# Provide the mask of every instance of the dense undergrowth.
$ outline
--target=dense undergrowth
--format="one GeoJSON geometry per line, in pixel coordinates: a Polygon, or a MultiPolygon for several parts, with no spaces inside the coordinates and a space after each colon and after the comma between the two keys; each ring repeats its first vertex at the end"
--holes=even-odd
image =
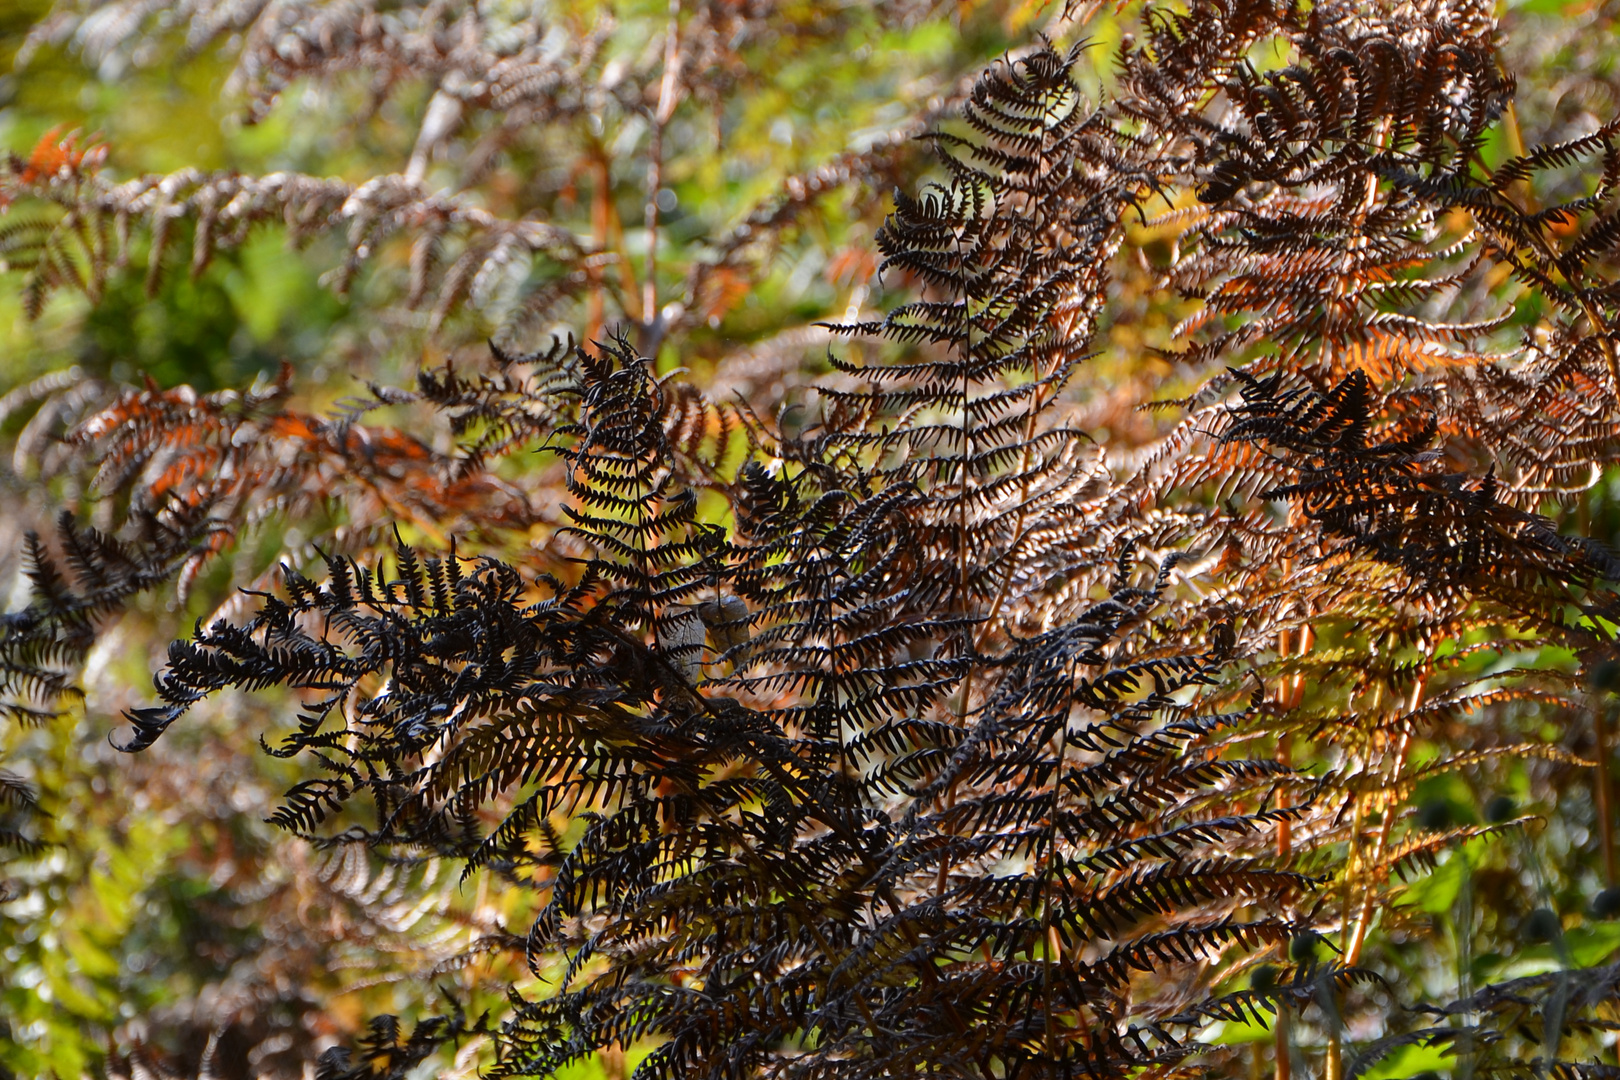
{"type": "Polygon", "coordinates": [[[188,5],[153,21],[123,3],[60,7],[28,39],[29,65],[91,59],[108,79],[174,54],[205,70],[225,52],[246,116],[307,147],[292,96],[334,111],[343,176],[289,167],[120,169],[118,137],[48,131],[0,177],[22,352],[1,411],[11,443],[19,586],[0,644],[8,726],[1,816],[4,1063],[20,1073],[315,1075],[1040,1075],[1605,1076],[1613,1071],[1619,941],[1610,730],[1620,685],[1613,480],[1620,435],[1620,113],[1602,5],[1542,14],[1463,3],[1225,3],[1176,8],[755,10],[726,4],[614,10],[188,5]],[[757,102],[815,98],[887,118],[880,133],[814,110],[764,124],[757,102]],[[182,334],[230,295],[241,326],[198,346],[182,334]],[[254,302],[312,296],[314,265],[337,296],[254,323],[254,302]],[[748,209],[748,170],[790,172],[748,209]],[[796,122],[837,147],[799,163],[796,122]],[[145,652],[174,637],[147,691],[145,652]],[[232,390],[230,364],[262,367],[232,390]]]}

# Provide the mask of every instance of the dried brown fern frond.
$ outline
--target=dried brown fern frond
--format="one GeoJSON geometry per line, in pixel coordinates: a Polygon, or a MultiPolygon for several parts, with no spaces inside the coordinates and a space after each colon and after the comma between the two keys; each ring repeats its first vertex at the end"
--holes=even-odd
{"type": "MultiPolygon", "coordinates": [[[[1540,788],[1606,794],[1605,733],[1566,667],[1608,656],[1615,556],[1547,514],[1546,496],[1568,500],[1613,464],[1616,391],[1611,365],[1610,130],[1603,115],[1521,152],[1493,13],[1478,6],[1206,4],[1156,22],[1143,45],[1126,47],[1120,111],[1137,119],[1136,137],[1160,139],[1165,212],[1142,231],[1169,251],[1139,261],[1181,299],[1163,354],[1181,385],[1161,407],[1186,410],[1170,429],[1109,458],[1125,472],[1115,512],[1148,521],[1176,519],[1208,582],[1206,600],[1243,613],[1238,634],[1271,698],[1253,726],[1232,736],[1233,749],[1269,746],[1281,761],[1323,761],[1314,813],[1285,827],[1282,847],[1332,878],[1313,924],[1354,964],[1371,955],[1402,971],[1399,946],[1431,913],[1394,907],[1400,867],[1440,858],[1455,873],[1479,824],[1434,830],[1411,803],[1431,752],[1487,785],[1522,767],[1540,788]]],[[[1312,1020],[1296,1012],[1274,1029],[1277,1076],[1288,1075],[1290,1037],[1319,1040],[1326,1070],[1337,1075],[1350,1033],[1325,1003],[1312,1020]]],[[[1612,834],[1601,822],[1599,841],[1612,877],[1612,834]]],[[[1285,804],[1305,792],[1278,786],[1285,804]]]]}
{"type": "Polygon", "coordinates": [[[16,162],[0,180],[0,195],[21,205],[34,200],[54,209],[56,218],[27,218],[14,226],[9,261],[34,267],[35,312],[51,289],[69,285],[96,296],[110,273],[134,258],[132,229],[141,224],[149,235],[145,250],[147,289],[154,290],[165,269],[178,226],[190,226],[190,271],[200,273],[219,251],[240,246],[256,226],[283,225],[290,243],[298,244],[324,232],[343,235],[347,257],[331,274],[331,285],[342,295],[370,256],[400,233],[439,248],[454,244],[454,258],[428,259],[426,248],[413,265],[412,297],[432,297],[435,320],[440,320],[472,290],[519,254],[549,257],[566,270],[583,265],[585,254],[573,233],[541,220],[507,220],[454,193],[431,191],[421,180],[398,174],[379,176],[360,184],[285,172],[260,177],[194,170],[117,182],[96,168],[68,173],[33,173],[16,162]]]}
{"type": "MultiPolygon", "coordinates": [[[[1588,766],[1580,676],[1613,653],[1613,554],[1544,517],[1537,497],[1611,461],[1609,128],[1489,166],[1482,161],[1509,96],[1490,12],[1474,4],[1231,3],[1150,12],[1143,41],[1123,47],[1118,98],[1093,106],[1075,76],[1083,53],[1042,44],[985,71],[963,104],[963,136],[935,135],[943,180],[897,202],[876,240],[886,281],[909,292],[880,317],[853,316],[810,410],[769,423],[663,376],[650,353],[685,316],[642,300],[637,338],[509,356],[490,374],[428,370],[417,403],[441,414],[464,448],[395,475],[406,514],[452,514],[433,502],[537,444],[550,452],[558,513],[546,558],[504,551],[480,494],[456,529],[483,549],[397,545],[390,556],[329,552],[318,581],[290,565],[240,619],[221,619],[171,646],[153,705],[131,711],[127,749],[148,749],[202,701],[228,690],[288,689],[297,712],[272,752],[311,763],[272,820],[314,842],[455,861],[524,897],[528,933],[492,935],[490,948],[536,976],[503,1005],[495,1075],[541,1075],[641,1042],[641,1077],[791,1075],[859,1080],[932,1070],[973,1077],[1191,1075],[1205,1023],[1272,1024],[1280,1074],[1287,1075],[1292,1030],[1337,1078],[1402,1045],[1445,1043],[1502,1067],[1575,1075],[1560,1042],[1596,1030],[1613,988],[1606,968],[1570,1012],[1567,974],[1463,997],[1450,1033],[1405,1031],[1365,960],[1377,926],[1416,934],[1425,917],[1393,907],[1406,872],[1448,866],[1533,824],[1531,813],[1449,822],[1411,805],[1426,784],[1515,765],[1568,788],[1588,766]],[[1181,382],[1180,421],[1123,423],[1129,392],[1087,393],[1106,367],[1115,300],[1145,276],[1181,315],[1158,361],[1181,382]],[[1169,253],[1127,282],[1133,220],[1169,253]],[[1107,417],[1125,448],[1097,447],[1079,422],[1107,417]],[[1556,314],[1521,316],[1524,295],[1544,296],[1556,314]],[[1174,217],[1140,225],[1161,195],[1174,217]]],[[[166,485],[195,466],[207,493],[259,467],[226,403],[157,396],[152,437],[109,414],[104,434],[114,479],[166,485]],[[207,430],[193,465],[160,460],[171,431],[207,430]]],[[[328,1058],[331,1077],[414,1068],[466,1026],[448,1018],[415,1031],[380,1020],[359,1065],[328,1058]]],[[[808,204],[809,183],[690,282],[696,309],[742,250],[808,204]]],[[[73,632],[72,606],[42,571],[40,610],[73,632]]],[[[347,436],[309,428],[316,462],[343,460],[347,436]]],[[[663,41],[666,73],[689,63],[676,18],[663,41]]]]}
{"type": "Polygon", "coordinates": [[[1381,560],[1398,563],[1413,578],[1436,591],[1466,585],[1476,596],[1538,595],[1549,619],[1564,599],[1546,588],[1553,583],[1591,587],[1594,582],[1620,580],[1620,562],[1599,543],[1560,535],[1552,521],[1499,502],[1494,475],[1477,481],[1435,466],[1435,421],[1405,416],[1381,425],[1377,416],[1373,384],[1365,373],[1357,370],[1324,395],[1280,392],[1281,375],[1262,382],[1244,374],[1243,404],[1234,410],[1240,418],[1221,438],[1250,441],[1273,449],[1287,460],[1294,482],[1259,493],[1262,498],[1299,500],[1303,516],[1334,540],[1345,540],[1381,560]]]}
{"type": "Polygon", "coordinates": [[[944,1062],[957,1071],[1115,1074],[1174,1065],[1193,1049],[1171,1020],[1207,992],[1206,959],[1288,946],[1312,882],[1269,859],[1270,831],[1305,809],[1232,808],[1229,793],[1293,781],[1284,765],[1213,751],[1215,737],[1250,724],[1259,699],[1225,712],[1206,693],[1233,658],[1230,626],[1173,601],[1176,555],[1145,557],[1073,498],[1096,481],[1094,450],[1058,417],[1059,392],[1086,358],[1121,220],[1146,186],[1132,143],[1085,103],[1071,74],[1079,55],[1043,48],[985,74],[966,113],[982,142],[941,141],[953,182],[900,206],[879,240],[888,265],[922,281],[920,297],[859,330],[917,349],[864,365],[835,359],[857,388],[825,388],[822,420],[792,435],[765,431],[659,379],[627,343],[511,363],[482,382],[435,375],[423,392],[491,454],[545,432],[566,466],[566,533],[582,552],[576,573],[534,580],[495,558],[423,557],[401,544],[389,568],[331,556],[323,583],[292,573],[243,625],[220,622],[172,648],[157,705],[132,712],[131,749],[149,745],[199,701],[226,687],[291,686],[306,704],[277,753],[315,755],[326,772],[293,788],[276,820],[312,836],[335,830],[358,798],[377,807],[368,842],[457,856],[545,899],[522,950],[536,970],[566,956],[555,992],[515,1002],[503,1030],[502,1073],[547,1072],[604,1047],[660,1037],[644,1075],[730,1075],[740,1070],[872,1077],[944,1062]],[[1100,596],[1070,590],[1059,605],[1033,585],[1055,574],[1098,580],[1100,596]],[[700,515],[700,488],[725,495],[730,527],[700,515]],[[564,841],[549,824],[560,813],[585,823],[578,841],[564,841]]]}
{"type": "MultiPolygon", "coordinates": [[[[580,9],[494,11],[460,2],[423,8],[375,5],[98,2],[62,4],[33,31],[21,62],[43,47],[67,46],[110,74],[175,53],[175,29],[184,28],[181,58],[215,46],[237,54],[226,94],[245,96],[248,120],[261,119],[294,82],[342,98],[351,82],[365,82],[369,104],[333,119],[341,129],[364,124],[391,99],[424,87],[427,102],[412,118],[414,141],[358,184],[284,170],[261,176],[192,170],[115,181],[91,168],[72,190],[33,170],[16,169],[0,180],[0,198],[43,202],[16,239],[20,254],[40,267],[35,308],[56,288],[97,289],[144,245],[149,285],[157,283],[177,233],[188,233],[193,274],[261,227],[280,225],[294,245],[326,233],[341,237],[346,251],[328,281],[343,295],[366,265],[405,262],[401,293],[409,306],[427,309],[430,334],[467,305],[498,323],[515,321],[518,337],[554,330],[559,301],[587,300],[585,337],[596,338],[619,316],[636,325],[645,352],[674,329],[700,326],[726,307],[715,283],[735,274],[754,282],[767,274],[781,235],[849,196],[861,217],[877,217],[882,193],[910,175],[919,157],[911,139],[955,107],[970,80],[922,78],[904,88],[915,106],[821,161],[784,170],[784,184],[750,210],[709,223],[712,234],[660,271],[660,195],[686,148],[666,144],[665,130],[700,128],[711,112],[720,154],[722,119],[737,98],[771,82],[765,58],[795,47],[830,49],[868,17],[859,11],[683,5],[666,18],[580,9]],[[650,238],[645,256],[633,258],[624,233],[639,223],[620,214],[622,188],[645,187],[640,225],[650,238]],[[616,124],[631,138],[603,141],[595,124],[616,124]],[[517,181],[543,161],[540,182],[517,181]],[[78,230],[98,239],[80,250],[78,230]]],[[[913,25],[937,14],[938,4],[904,1],[880,5],[878,25],[913,25]]]]}
{"type": "Polygon", "coordinates": [[[61,700],[82,698],[76,673],[95,641],[99,624],[118,613],[128,599],[172,578],[214,530],[206,514],[139,515],[131,519],[140,537],[127,541],[75,526],[71,515],[64,513],[58,521],[53,552],[39,535],[29,532],[24,539],[24,570],[32,587],[28,605],[0,617],[0,716],[25,724],[39,724],[55,716],[61,700]]]}
{"type": "MultiPolygon", "coordinates": [[[[181,576],[182,587],[214,556],[235,542],[239,534],[276,517],[304,522],[335,515],[346,531],[358,533],[387,519],[440,536],[451,530],[474,535],[527,529],[541,513],[526,492],[482,470],[457,469],[455,460],[401,430],[354,422],[354,413],[386,402],[362,402],[345,417],[321,417],[287,408],[293,371],[284,366],[277,379],[245,393],[229,391],[200,396],[189,389],[130,391],[68,432],[65,438],[95,470],[88,491],[94,498],[118,500],[126,517],[164,524],[171,517],[209,519],[211,527],[207,545],[190,556],[181,576]]],[[[355,535],[350,546],[365,547],[377,542],[355,535]]],[[[395,404],[410,396],[390,393],[395,404]]]]}
{"type": "Polygon", "coordinates": [[[23,887],[6,872],[7,865],[39,854],[48,847],[48,842],[40,837],[40,825],[50,817],[39,806],[37,793],[25,777],[0,767],[0,902],[9,903],[23,896],[23,887]]]}

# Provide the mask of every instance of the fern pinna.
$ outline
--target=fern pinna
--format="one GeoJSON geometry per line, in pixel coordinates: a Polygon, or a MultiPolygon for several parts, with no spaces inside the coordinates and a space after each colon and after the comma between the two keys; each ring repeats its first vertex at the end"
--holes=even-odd
{"type": "Polygon", "coordinates": [[[1215,751],[1210,740],[1247,720],[1248,697],[1220,708],[1204,695],[1232,654],[1232,627],[1209,618],[1181,627],[1172,598],[1176,558],[1149,556],[1118,530],[1101,529],[1077,494],[1096,478],[1097,454],[1060,416],[1060,394],[1085,359],[1124,215],[1148,190],[1134,142],[1083,101],[1070,73],[1078,54],[1044,49],[986,73],[965,113],[976,140],[939,140],[950,180],[901,205],[879,238],[887,272],[914,276],[921,295],[877,324],[842,328],[909,345],[896,361],[842,366],[868,389],[824,392],[820,423],[789,439],[706,406],[707,441],[693,451],[664,385],[625,343],[528,359],[568,478],[567,530],[581,551],[571,574],[534,579],[491,557],[425,556],[402,544],[390,569],[332,556],[321,584],[292,572],[245,625],[218,623],[171,647],[156,706],[133,712],[129,748],[146,747],[191,704],[225,687],[290,686],[305,704],[274,753],[314,755],[328,774],[295,787],[277,820],[313,835],[361,794],[375,807],[368,841],[455,855],[536,893],[544,903],[517,947],[554,990],[513,1003],[498,1073],[545,1073],[604,1047],[653,1040],[643,1075],[879,1075],[930,1067],[977,1074],[1116,1074],[1186,1056],[1209,957],[1288,942],[1312,880],[1266,858],[1272,824],[1303,812],[1258,805],[1284,767],[1215,751]],[[735,523],[728,530],[701,512],[700,491],[721,491],[735,523]],[[578,816],[585,830],[564,842],[557,822],[578,816]],[[1058,606],[1043,586],[1059,576],[1070,586],[1058,606]]]}

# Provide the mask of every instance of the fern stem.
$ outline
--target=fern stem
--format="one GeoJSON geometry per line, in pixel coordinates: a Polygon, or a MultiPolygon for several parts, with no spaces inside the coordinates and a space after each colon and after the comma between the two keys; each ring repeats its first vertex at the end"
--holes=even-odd
{"type": "MultiPolygon", "coordinates": [[[[1289,1018],[1286,1005],[1279,1001],[1275,1031],[1275,1080],[1291,1080],[1291,1045],[1289,1018]]],[[[1279,705],[1285,710],[1290,710],[1299,704],[1303,696],[1303,675],[1296,675],[1289,680],[1279,698],[1279,705]]],[[[1291,822],[1285,818],[1278,822],[1277,835],[1277,855],[1279,859],[1288,859],[1292,852],[1291,822]]],[[[1289,728],[1278,739],[1277,760],[1285,766],[1291,766],[1293,757],[1293,731],[1289,728]]],[[[1302,655],[1312,644],[1309,626],[1300,628],[1298,655],[1302,655]]],[[[1282,658],[1288,658],[1291,636],[1288,630],[1279,633],[1279,652],[1282,658]]],[[[1289,805],[1286,793],[1279,793],[1278,804],[1280,809],[1289,805]]],[[[1285,579],[1291,570],[1291,562],[1286,562],[1283,571],[1285,579]]],[[[1290,517],[1291,523],[1296,511],[1291,507],[1290,517]]]]}
{"type": "MultiPolygon", "coordinates": [[[[1284,712],[1296,708],[1304,701],[1305,679],[1302,672],[1289,677],[1278,697],[1278,704],[1284,712]]],[[[1286,630],[1279,632],[1279,655],[1285,659],[1292,655],[1301,656],[1313,647],[1315,633],[1309,625],[1299,627],[1298,649],[1290,654],[1291,633],[1286,630]]],[[[1292,849],[1291,821],[1284,819],[1277,823],[1277,854],[1280,859],[1290,857],[1292,849]]],[[[1292,766],[1294,731],[1286,728],[1278,738],[1277,761],[1284,766],[1292,766]]],[[[1290,806],[1286,793],[1279,793],[1278,808],[1290,806]]],[[[1285,577],[1290,568],[1285,566],[1285,577]]]]}
{"type": "Polygon", "coordinates": [[[1601,851],[1606,887],[1613,888],[1616,882],[1615,849],[1613,831],[1613,813],[1611,783],[1609,772],[1611,763],[1611,746],[1603,707],[1595,704],[1592,710],[1592,719],[1597,763],[1594,778],[1596,810],[1598,815],[1601,851]]]}
{"type": "MultiPolygon", "coordinates": [[[[593,252],[601,252],[607,249],[609,229],[608,218],[611,211],[611,197],[608,167],[605,156],[599,153],[591,158],[588,168],[594,179],[591,207],[592,245],[593,252]]],[[[603,271],[598,263],[591,261],[586,264],[590,290],[587,304],[585,341],[589,343],[598,340],[602,332],[605,312],[603,271]]]]}
{"type": "Polygon", "coordinates": [[[1291,1080],[1291,1049],[1290,1022],[1287,1005],[1279,1000],[1274,1030],[1275,1048],[1275,1080],[1291,1080]]]}
{"type": "MultiPolygon", "coordinates": [[[[1051,1006],[1053,965],[1062,963],[1061,943],[1051,922],[1051,903],[1043,897],[1041,918],[1046,947],[1042,970],[1043,992],[1047,1049],[1053,1060],[1059,1059],[1053,1028],[1051,1006]]],[[[1058,820],[1064,790],[1063,771],[1067,754],[1068,710],[1060,715],[1055,775],[1052,791],[1047,832],[1046,855],[1047,863],[1042,882],[1050,879],[1059,839],[1058,820]]],[[[1076,661],[1070,660],[1068,680],[1071,694],[1077,669],[1076,661]]]]}
{"type": "Polygon", "coordinates": [[[658,196],[662,186],[663,144],[664,131],[679,101],[681,57],[679,47],[680,0],[670,0],[668,25],[664,45],[663,71],[659,99],[650,127],[644,222],[647,238],[645,277],[642,288],[640,348],[643,355],[648,356],[657,350],[661,333],[656,324],[659,311],[657,296],[657,259],[659,220],[658,196]]]}
{"type": "MultiPolygon", "coordinates": [[[[1349,941],[1345,947],[1344,964],[1352,966],[1358,962],[1361,950],[1371,926],[1377,896],[1375,876],[1370,872],[1363,888],[1363,901],[1349,941]]],[[[1383,817],[1371,861],[1374,872],[1386,852],[1394,818],[1392,800],[1385,800],[1383,817]]],[[[1398,782],[1406,764],[1410,743],[1410,731],[1403,731],[1397,749],[1392,784],[1398,782]]],[[[1412,710],[1421,702],[1425,681],[1421,679],[1414,689],[1412,710]]]]}

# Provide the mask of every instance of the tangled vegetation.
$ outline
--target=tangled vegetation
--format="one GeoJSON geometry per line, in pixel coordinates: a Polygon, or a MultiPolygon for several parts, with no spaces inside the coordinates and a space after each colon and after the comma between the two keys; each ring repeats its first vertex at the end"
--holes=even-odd
{"type": "Polygon", "coordinates": [[[50,129],[0,174],[0,231],[26,351],[0,410],[13,451],[20,587],[1,638],[2,1061],[24,1075],[797,1077],[1238,1075],[1595,1077],[1613,1074],[1620,966],[1610,723],[1620,685],[1620,472],[1620,92],[1601,44],[1620,8],[1509,12],[1466,0],[1216,0],[1122,8],[700,5],[603,9],[88,1],[59,6],[27,33],[18,77],[77,56],[122,79],[167,55],[204,70],[227,56],[239,120],[300,143],[292,96],[342,115],[351,176],[280,167],[120,172],[117,138],[50,129]],[[759,132],[754,103],[821,94],[836,107],[759,132]],[[303,300],[280,322],[251,319],[273,265],[303,300]],[[236,295],[241,326],[202,342],[179,329],[236,295]],[[828,124],[837,149],[800,163],[795,124],[828,124]],[[753,206],[714,191],[759,169],[778,174],[753,206]]]}

